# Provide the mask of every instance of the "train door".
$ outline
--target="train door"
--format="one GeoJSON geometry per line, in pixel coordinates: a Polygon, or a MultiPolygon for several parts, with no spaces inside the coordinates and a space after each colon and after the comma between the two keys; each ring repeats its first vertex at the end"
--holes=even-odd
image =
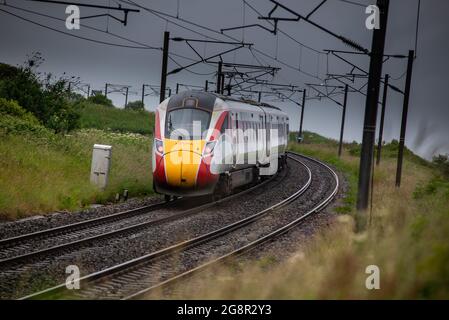
{"type": "Polygon", "coordinates": [[[271,151],[271,136],[270,138],[271,132],[271,116],[265,113],[265,121],[266,139],[266,156],[269,157],[270,157],[271,151]]]}
{"type": "Polygon", "coordinates": [[[236,113],[231,113],[231,118],[232,138],[232,152],[233,162],[233,166],[234,168],[237,162],[238,142],[238,114],[236,113]]]}

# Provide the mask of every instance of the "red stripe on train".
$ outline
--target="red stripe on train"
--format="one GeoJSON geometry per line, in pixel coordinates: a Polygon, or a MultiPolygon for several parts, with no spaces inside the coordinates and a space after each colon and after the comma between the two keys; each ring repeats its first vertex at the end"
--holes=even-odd
{"type": "Polygon", "coordinates": [[[161,139],[160,124],[160,120],[159,111],[156,110],[155,115],[155,138],[160,139],[161,139]]]}
{"type": "MultiPolygon", "coordinates": [[[[197,176],[197,180],[196,183],[198,187],[205,187],[212,184],[216,183],[218,180],[218,175],[210,173],[210,168],[211,156],[206,157],[202,159],[197,176]]],[[[217,121],[214,129],[215,129],[210,138],[210,141],[216,141],[221,133],[221,128],[225,120],[228,115],[228,112],[223,112],[220,116],[217,121]]]]}

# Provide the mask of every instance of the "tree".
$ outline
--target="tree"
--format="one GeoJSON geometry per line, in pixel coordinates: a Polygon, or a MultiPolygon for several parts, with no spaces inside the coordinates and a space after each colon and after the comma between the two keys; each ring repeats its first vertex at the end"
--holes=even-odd
{"type": "Polygon", "coordinates": [[[144,110],[144,104],[139,100],[131,102],[129,102],[125,107],[125,109],[138,111],[139,110],[144,110]]]}
{"type": "Polygon", "coordinates": [[[449,155],[447,154],[444,155],[440,154],[438,155],[433,157],[432,161],[435,166],[441,171],[444,176],[445,177],[449,178],[449,155]]]}
{"type": "Polygon", "coordinates": [[[109,107],[114,107],[114,106],[111,100],[106,97],[105,95],[101,94],[96,94],[94,95],[89,97],[88,100],[89,101],[95,104],[97,104],[109,107]]]}
{"type": "Polygon", "coordinates": [[[4,64],[0,64],[0,96],[8,100],[14,100],[26,110],[34,114],[42,124],[56,132],[65,132],[73,129],[78,126],[79,115],[73,106],[69,101],[68,93],[66,89],[68,82],[73,80],[74,78],[61,77],[56,79],[50,74],[41,74],[36,70],[44,61],[39,52],[32,55],[23,66],[15,67],[4,64]]]}

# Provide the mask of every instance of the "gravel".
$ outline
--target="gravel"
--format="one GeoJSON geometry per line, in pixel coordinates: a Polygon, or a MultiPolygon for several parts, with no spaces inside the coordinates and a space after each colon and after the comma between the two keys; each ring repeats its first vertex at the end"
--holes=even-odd
{"type": "MultiPolygon", "coordinates": [[[[6,246],[0,247],[0,260],[20,256],[20,255],[66,244],[71,244],[74,242],[116,231],[125,234],[132,234],[137,228],[130,228],[138,225],[155,222],[161,219],[175,216],[194,206],[200,205],[208,201],[207,197],[203,197],[191,201],[187,199],[179,199],[178,201],[165,204],[163,208],[149,208],[137,213],[130,213],[117,217],[113,220],[101,221],[94,221],[94,223],[85,226],[72,228],[53,234],[27,239],[12,243],[6,246]]],[[[90,246],[89,241],[81,244],[78,243],[62,248],[57,249],[60,250],[70,251],[81,246],[90,246]]],[[[91,239],[90,241],[99,241],[96,239],[91,239]]],[[[115,235],[110,235],[107,237],[112,237],[115,235]]]]}
{"type": "Polygon", "coordinates": [[[57,227],[99,217],[100,217],[127,210],[129,210],[157,203],[162,201],[162,197],[155,195],[142,198],[132,198],[125,202],[116,204],[111,204],[100,206],[94,206],[90,208],[75,212],[71,212],[65,211],[50,213],[44,216],[34,216],[32,217],[10,222],[0,222],[0,239],[4,239],[24,234],[57,227]]]}
{"type": "MultiPolygon", "coordinates": [[[[335,208],[342,204],[342,200],[345,196],[349,188],[348,182],[344,175],[337,171],[333,168],[339,177],[339,192],[332,202],[323,210],[308,217],[304,222],[297,225],[286,233],[282,234],[271,241],[267,242],[244,254],[232,260],[228,265],[234,272],[238,273],[244,271],[246,265],[250,265],[262,261],[269,261],[269,264],[263,264],[268,275],[271,269],[292,258],[296,258],[310,243],[318,233],[323,232],[333,224],[336,217],[335,208]],[[234,267],[239,264],[239,268],[234,267]]],[[[159,291],[153,296],[149,295],[148,298],[179,299],[189,299],[192,288],[201,287],[204,283],[204,275],[201,273],[182,281],[178,282],[159,291]]],[[[211,269],[205,272],[213,273],[215,277],[220,278],[220,267],[211,269]]],[[[207,298],[199,296],[198,298],[207,298]]],[[[209,276],[205,278],[211,279],[209,276]]]]}
{"type": "MultiPolygon", "coordinates": [[[[298,185],[304,184],[307,179],[305,170],[295,163],[290,161],[290,169],[280,173],[275,179],[259,189],[235,199],[230,203],[224,203],[213,208],[196,215],[158,226],[151,227],[131,235],[125,235],[110,239],[101,240],[72,252],[50,257],[12,269],[0,269],[0,297],[5,298],[17,297],[53,285],[63,282],[66,278],[65,269],[68,265],[75,264],[80,267],[81,275],[85,275],[149,253],[176,243],[211,231],[255,213],[284,199],[298,189],[298,185]]],[[[26,228],[26,232],[35,231],[41,228],[48,228],[50,223],[52,227],[68,223],[69,215],[56,215],[46,224],[39,219],[20,222],[26,228]]],[[[128,209],[131,207],[117,209],[117,207],[110,208],[102,207],[93,210],[89,218],[128,209]]],[[[3,230],[8,229],[12,235],[19,230],[17,226],[11,226],[7,229],[4,223],[0,228],[3,230]]],[[[160,201],[153,198],[153,202],[146,202],[148,204],[160,201]]],[[[81,221],[79,220],[71,220],[70,222],[81,221]]],[[[137,206],[143,206],[140,202],[137,206]]]]}
{"type": "MultiPolygon", "coordinates": [[[[147,266],[138,269],[138,271],[127,272],[109,281],[103,281],[97,286],[87,291],[82,292],[82,298],[93,298],[97,297],[108,298],[121,298],[125,296],[178,274],[191,269],[214,258],[228,253],[264,236],[298,218],[314,207],[331,193],[335,186],[332,176],[327,169],[309,160],[305,160],[313,173],[312,183],[306,192],[292,205],[273,213],[269,213],[260,220],[215,239],[181,252],[174,256],[146,264],[147,266]],[[147,275],[142,278],[142,274],[147,275]]],[[[289,181],[284,178],[284,182],[289,181]]]]}

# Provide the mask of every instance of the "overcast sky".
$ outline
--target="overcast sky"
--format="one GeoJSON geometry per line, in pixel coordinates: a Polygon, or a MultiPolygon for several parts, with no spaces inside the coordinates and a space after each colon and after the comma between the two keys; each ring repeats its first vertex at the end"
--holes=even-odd
{"type": "MultiPolygon", "coordinates": [[[[46,60],[39,70],[57,75],[64,73],[80,77],[82,82],[91,84],[93,89],[104,90],[105,82],[132,86],[129,101],[140,100],[142,83],[158,85],[160,80],[161,51],[157,49],[119,47],[72,37],[26,21],[22,18],[77,36],[104,42],[132,46],[142,46],[118,38],[104,32],[90,30],[87,25],[157,48],[162,47],[163,31],[168,30],[173,35],[204,40],[205,36],[230,41],[224,36],[172,18],[168,23],[159,15],[143,10],[139,13],[129,13],[128,26],[106,17],[81,20],[81,30],[68,31],[64,22],[10,7],[14,6],[65,20],[65,6],[20,0],[7,0],[8,6],[0,5],[0,35],[1,41],[0,62],[16,65],[22,63],[31,52],[40,51],[46,60]]],[[[437,153],[449,153],[449,103],[447,97],[449,86],[449,0],[424,0],[421,5],[417,55],[414,66],[406,144],[416,152],[428,158],[437,153]]],[[[224,61],[251,64],[261,63],[282,68],[272,81],[302,86],[306,83],[320,83],[327,73],[348,73],[352,68],[334,57],[321,53],[325,49],[353,50],[333,37],[304,22],[280,22],[279,27],[285,34],[274,35],[258,27],[227,32],[231,37],[253,43],[256,52],[243,49],[223,56],[224,61]],[[292,38],[308,47],[301,46],[292,38]]],[[[150,1],[134,0],[145,7],[182,18],[213,30],[257,23],[270,27],[266,22],[257,19],[258,14],[241,0],[154,0],[150,1]]],[[[370,49],[372,32],[365,28],[365,6],[375,1],[365,0],[351,0],[361,6],[338,0],[328,0],[310,19],[338,34],[343,35],[370,49]]],[[[415,47],[415,32],[418,0],[391,0],[385,54],[406,54],[415,47]]],[[[304,124],[306,130],[314,131],[329,137],[338,138],[340,124],[341,108],[331,100],[307,100],[304,124]]],[[[345,137],[346,141],[361,141],[365,101],[365,97],[358,93],[349,93],[345,137]]],[[[202,64],[168,77],[168,85],[174,89],[177,82],[203,86],[206,79],[213,81],[216,66],[202,64]]],[[[402,96],[394,91],[389,91],[384,138],[388,141],[399,137],[402,96]]],[[[405,79],[406,59],[391,59],[384,64],[383,72],[391,75],[393,84],[402,89],[405,79]]],[[[293,103],[274,101],[272,97],[263,97],[264,101],[277,105],[290,114],[291,129],[298,130],[299,110],[293,103]]],[[[308,14],[322,0],[281,0],[283,4],[302,14],[308,14]]],[[[194,45],[200,54],[211,55],[231,47],[223,45],[201,44],[194,45]]],[[[171,43],[170,53],[195,58],[195,53],[184,43],[171,43]]],[[[248,4],[266,16],[273,5],[267,0],[247,0],[248,4]]],[[[368,57],[351,55],[346,57],[364,69],[368,70],[368,57]]],[[[81,7],[81,17],[104,13],[108,11],[81,7]]],[[[114,103],[121,108],[124,103],[124,95],[111,93],[114,103]]],[[[158,98],[146,97],[146,107],[154,111],[158,98]]],[[[118,1],[98,0],[88,2],[116,6],[118,1]]],[[[190,61],[172,56],[182,66],[190,61]]],[[[276,16],[290,17],[285,11],[278,10],[276,16]]],[[[169,71],[177,67],[174,61],[169,61],[169,71]]],[[[111,12],[118,18],[122,18],[121,12],[111,12]]],[[[363,86],[362,79],[353,86],[363,86]]],[[[334,96],[340,102],[343,96],[334,96]]]]}

